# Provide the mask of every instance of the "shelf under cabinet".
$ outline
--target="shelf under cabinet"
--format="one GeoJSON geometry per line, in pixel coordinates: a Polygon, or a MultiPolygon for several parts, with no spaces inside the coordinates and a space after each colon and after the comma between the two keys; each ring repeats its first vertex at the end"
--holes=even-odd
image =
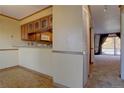
{"type": "Polygon", "coordinates": [[[39,33],[50,32],[52,33],[52,28],[46,30],[40,31],[28,32],[28,34],[32,34],[39,33]]]}

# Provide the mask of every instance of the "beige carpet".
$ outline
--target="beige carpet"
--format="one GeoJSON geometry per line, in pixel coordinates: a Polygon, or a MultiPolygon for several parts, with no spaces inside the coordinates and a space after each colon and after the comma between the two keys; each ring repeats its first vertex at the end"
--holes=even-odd
{"type": "Polygon", "coordinates": [[[20,67],[15,67],[7,69],[3,70],[0,70],[0,87],[3,88],[46,88],[53,87],[52,84],[51,80],[47,79],[48,78],[43,77],[38,74],[32,72],[20,67]]]}
{"type": "Polygon", "coordinates": [[[124,86],[124,80],[121,80],[119,76],[120,74],[120,57],[118,56],[113,56],[99,55],[100,56],[95,56],[95,61],[93,65],[90,67],[92,68],[91,71],[91,77],[89,79],[87,86],[89,88],[123,88],[124,86]]]}

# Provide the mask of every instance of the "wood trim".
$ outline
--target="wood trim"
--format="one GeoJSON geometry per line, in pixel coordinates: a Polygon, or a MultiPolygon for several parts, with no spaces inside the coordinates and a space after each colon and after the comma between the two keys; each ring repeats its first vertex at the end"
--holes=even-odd
{"type": "Polygon", "coordinates": [[[23,18],[19,19],[19,21],[21,21],[25,19],[34,15],[40,12],[52,7],[52,5],[49,6],[36,12],[23,18]]]}
{"type": "Polygon", "coordinates": [[[0,14],[2,16],[9,18],[14,20],[19,21],[19,19],[9,16],[4,14],[0,14]]]}
{"type": "Polygon", "coordinates": [[[17,50],[19,49],[0,49],[0,51],[8,51],[17,50]]]}

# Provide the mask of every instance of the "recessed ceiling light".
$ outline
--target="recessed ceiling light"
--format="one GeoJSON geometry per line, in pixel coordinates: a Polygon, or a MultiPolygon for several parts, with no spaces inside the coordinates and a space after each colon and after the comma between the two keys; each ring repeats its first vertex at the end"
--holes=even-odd
{"type": "Polygon", "coordinates": [[[104,12],[108,11],[107,10],[107,5],[104,5],[104,12]]]}

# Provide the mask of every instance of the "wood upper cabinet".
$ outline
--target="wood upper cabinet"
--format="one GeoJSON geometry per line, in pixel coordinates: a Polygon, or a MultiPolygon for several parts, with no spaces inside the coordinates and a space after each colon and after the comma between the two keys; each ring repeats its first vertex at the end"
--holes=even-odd
{"type": "Polygon", "coordinates": [[[48,18],[49,25],[49,29],[52,29],[52,16],[51,14],[48,18]]]}
{"type": "Polygon", "coordinates": [[[41,33],[36,33],[36,41],[40,41],[41,39],[41,33]]]}
{"type": "Polygon", "coordinates": [[[41,29],[40,24],[40,20],[36,20],[34,23],[34,30],[36,31],[40,31],[40,27],[41,29]]]}
{"type": "Polygon", "coordinates": [[[28,33],[30,33],[34,32],[34,23],[32,22],[28,24],[28,33]]]}
{"type": "Polygon", "coordinates": [[[44,17],[46,18],[42,18],[40,22],[41,30],[42,31],[46,31],[47,30],[49,25],[49,23],[48,19],[49,21],[48,17],[44,17]]]}
{"type": "Polygon", "coordinates": [[[35,41],[36,39],[36,35],[33,33],[28,33],[28,40],[31,41],[35,41]]]}
{"type": "Polygon", "coordinates": [[[46,41],[52,42],[52,33],[48,32],[44,32],[42,33],[41,34],[41,40],[46,41]]]}
{"type": "Polygon", "coordinates": [[[21,28],[21,39],[24,40],[28,40],[28,25],[26,24],[24,25],[22,25],[21,28]]]}
{"type": "Polygon", "coordinates": [[[23,40],[36,41],[47,42],[48,45],[48,42],[52,42],[52,15],[50,15],[45,17],[44,17],[36,20],[32,22],[30,22],[26,24],[21,26],[21,35],[22,33],[21,39],[23,40]]]}

